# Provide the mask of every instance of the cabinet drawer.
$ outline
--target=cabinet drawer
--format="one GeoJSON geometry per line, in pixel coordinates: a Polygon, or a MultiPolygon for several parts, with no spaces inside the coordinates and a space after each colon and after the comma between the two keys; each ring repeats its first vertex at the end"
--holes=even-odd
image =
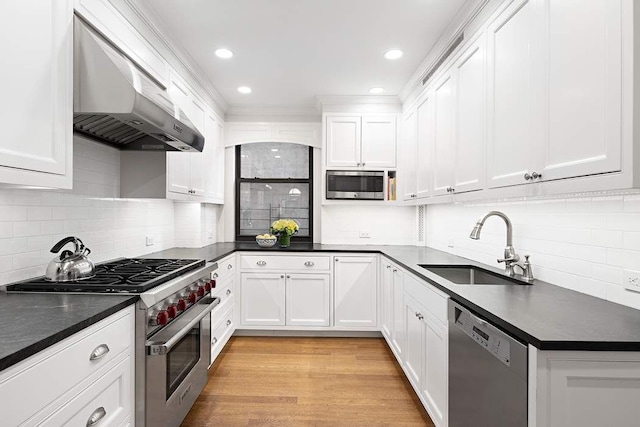
{"type": "Polygon", "coordinates": [[[230,277],[235,276],[236,264],[236,259],[235,254],[225,258],[221,260],[217,261],[218,265],[218,269],[213,272],[213,277],[220,282],[226,281],[230,277]]]}
{"type": "Polygon", "coordinates": [[[289,256],[267,255],[262,256],[256,255],[242,255],[241,260],[241,269],[263,270],[294,271],[317,271],[330,269],[330,256],[289,256]]]}
{"type": "Polygon", "coordinates": [[[220,302],[219,307],[222,307],[228,300],[232,298],[234,293],[233,280],[227,280],[226,282],[216,286],[216,288],[212,292],[212,296],[220,298],[220,302]]]}
{"type": "Polygon", "coordinates": [[[229,309],[220,316],[212,317],[211,346],[211,363],[213,363],[215,359],[228,340],[235,328],[233,312],[233,307],[229,307],[229,309]]]}
{"type": "Polygon", "coordinates": [[[442,324],[447,324],[447,304],[448,296],[444,294],[429,284],[423,281],[418,279],[411,275],[405,275],[404,290],[408,294],[420,304],[430,311],[442,324]]]}
{"type": "Polygon", "coordinates": [[[130,352],[133,330],[132,307],[124,315],[120,312],[77,334],[36,355],[19,365],[0,381],[0,402],[6,403],[12,410],[4,411],[2,425],[18,425],[56,400],[82,381],[90,377],[125,351],[130,352]],[[104,344],[110,349],[101,356],[95,352],[99,349],[105,349],[104,344]],[[38,388],[34,394],[34,386],[38,388]]]}
{"type": "Polygon", "coordinates": [[[131,356],[127,356],[103,376],[86,389],[81,392],[72,400],[44,421],[41,425],[54,427],[65,426],[82,426],[86,425],[105,426],[117,426],[124,425],[131,415],[131,356]],[[100,420],[92,424],[88,423],[91,417],[100,420]]]}

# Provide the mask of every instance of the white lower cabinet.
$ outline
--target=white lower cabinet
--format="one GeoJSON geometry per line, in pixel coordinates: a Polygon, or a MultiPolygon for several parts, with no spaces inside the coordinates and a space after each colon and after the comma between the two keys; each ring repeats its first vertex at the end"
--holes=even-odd
{"type": "Polygon", "coordinates": [[[329,274],[286,274],[286,325],[295,326],[330,326],[330,278],[329,274]]]}
{"type": "Polygon", "coordinates": [[[403,362],[404,360],[405,371],[409,380],[413,386],[419,393],[422,388],[423,368],[424,338],[425,337],[424,324],[421,318],[421,307],[413,300],[409,298],[405,298],[404,309],[404,313],[406,337],[406,349],[403,362]]]}
{"type": "Polygon", "coordinates": [[[404,350],[404,319],[403,310],[404,306],[403,297],[403,286],[404,272],[399,267],[392,263],[384,257],[382,261],[381,286],[381,331],[398,359],[402,359],[402,354],[404,350]]]}
{"type": "Polygon", "coordinates": [[[335,326],[352,328],[369,327],[375,328],[377,324],[377,256],[334,256],[335,315],[335,326]]]}
{"type": "Polygon", "coordinates": [[[330,326],[330,277],[328,273],[323,274],[289,273],[241,273],[241,326],[330,326]]]}
{"type": "Polygon", "coordinates": [[[241,273],[241,305],[240,312],[242,326],[281,326],[285,325],[285,295],[286,291],[285,282],[285,275],[278,273],[241,273]]]}
{"type": "Polygon", "coordinates": [[[529,427],[599,427],[603,426],[634,427],[639,425],[640,415],[640,354],[636,352],[573,351],[541,351],[529,345],[529,427]]]}
{"type": "Polygon", "coordinates": [[[133,424],[134,410],[134,307],[130,306],[1,372],[0,377],[0,401],[3,407],[12,409],[2,412],[2,425],[12,426],[23,425],[88,425],[91,417],[100,418],[101,422],[94,425],[120,425],[133,424]]]}

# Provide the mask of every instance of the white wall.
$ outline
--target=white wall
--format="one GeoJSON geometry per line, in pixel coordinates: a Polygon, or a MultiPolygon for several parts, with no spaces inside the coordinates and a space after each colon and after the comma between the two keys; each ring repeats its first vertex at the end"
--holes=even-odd
{"type": "Polygon", "coordinates": [[[414,245],[416,240],[415,225],[415,207],[377,206],[321,206],[321,243],[328,244],[390,245],[414,245]],[[370,238],[359,238],[360,232],[369,232],[370,238]]]}
{"type": "Polygon", "coordinates": [[[220,215],[221,208],[219,205],[203,204],[192,202],[175,202],[175,247],[198,248],[212,244],[218,241],[217,239],[218,219],[220,215]]]}
{"type": "Polygon", "coordinates": [[[530,254],[535,277],[560,286],[640,309],[640,294],[623,288],[623,269],[640,270],[640,194],[627,194],[598,197],[581,197],[561,199],[438,205],[428,205],[426,219],[427,246],[496,266],[498,257],[502,257],[506,238],[506,226],[500,218],[488,218],[479,241],[470,240],[468,236],[477,220],[491,210],[498,210],[507,214],[514,225],[514,246],[519,255],[530,254]]]}

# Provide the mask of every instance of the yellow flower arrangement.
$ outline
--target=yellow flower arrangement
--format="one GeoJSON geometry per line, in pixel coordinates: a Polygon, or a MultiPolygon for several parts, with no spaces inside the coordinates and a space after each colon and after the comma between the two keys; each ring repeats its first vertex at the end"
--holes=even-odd
{"type": "Polygon", "coordinates": [[[289,219],[282,219],[274,221],[271,225],[271,232],[277,234],[285,234],[289,236],[293,235],[298,232],[299,228],[298,224],[295,220],[289,219]]]}

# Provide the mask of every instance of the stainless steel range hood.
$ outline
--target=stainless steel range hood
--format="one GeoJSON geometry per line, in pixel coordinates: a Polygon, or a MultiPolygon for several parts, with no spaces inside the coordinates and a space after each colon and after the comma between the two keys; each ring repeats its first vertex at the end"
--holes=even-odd
{"type": "Polygon", "coordinates": [[[202,151],[204,146],[204,138],[196,129],[186,116],[170,98],[167,92],[141,70],[127,57],[76,16],[74,23],[74,132],[78,133],[125,150],[158,151],[202,151]]]}

